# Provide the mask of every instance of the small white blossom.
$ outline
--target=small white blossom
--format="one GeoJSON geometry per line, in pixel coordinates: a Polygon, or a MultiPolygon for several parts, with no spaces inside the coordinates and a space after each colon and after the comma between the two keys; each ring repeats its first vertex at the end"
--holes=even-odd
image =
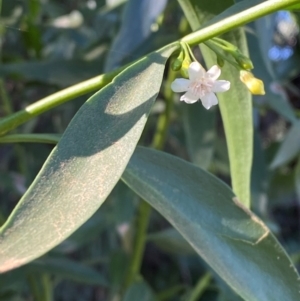
{"type": "Polygon", "coordinates": [[[218,104],[218,99],[214,93],[219,92],[224,92],[230,89],[230,82],[225,80],[216,80],[220,77],[221,72],[220,68],[216,65],[212,67],[206,72],[204,68],[197,62],[192,62],[189,66],[188,71],[189,79],[180,78],[173,81],[171,85],[171,89],[175,92],[186,92],[179,100],[184,101],[189,104],[197,102],[200,99],[204,107],[208,109],[214,105],[218,104]]]}

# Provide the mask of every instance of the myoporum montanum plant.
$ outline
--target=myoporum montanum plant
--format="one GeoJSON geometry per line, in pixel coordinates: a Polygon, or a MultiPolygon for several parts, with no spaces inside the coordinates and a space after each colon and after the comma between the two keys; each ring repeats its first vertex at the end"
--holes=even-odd
{"type": "MultiPolygon", "coordinates": [[[[300,0],[239,1],[238,6],[229,6],[235,1],[221,1],[215,6],[211,0],[196,1],[188,0],[179,0],[184,9],[185,16],[193,30],[201,29],[184,37],[185,32],[176,32],[182,39],[140,58],[126,66],[60,91],[26,107],[21,112],[11,113],[0,119],[0,133],[5,133],[30,119],[58,105],[84,94],[106,87],[89,98],[71,122],[39,174],[1,230],[0,241],[0,271],[7,271],[38,258],[65,239],[97,211],[121,179],[126,187],[141,198],[137,209],[135,204],[127,202],[123,187],[118,194],[122,208],[131,208],[137,215],[131,214],[125,219],[116,219],[116,225],[125,222],[134,230],[132,239],[128,240],[131,247],[129,252],[127,246],[121,246],[120,257],[115,257],[116,243],[106,247],[100,255],[107,256],[109,267],[98,267],[99,254],[97,252],[97,270],[89,276],[98,287],[103,282],[111,299],[140,301],[131,294],[141,287],[142,296],[160,300],[189,298],[195,300],[206,298],[204,290],[218,284],[208,272],[203,275],[204,270],[201,264],[194,289],[174,280],[182,278],[179,270],[171,283],[157,287],[156,272],[149,285],[141,269],[144,259],[152,206],[170,222],[214,271],[246,301],[290,301],[299,300],[299,277],[291,261],[281,246],[265,225],[251,211],[251,170],[253,161],[254,170],[263,168],[253,153],[253,142],[254,132],[251,94],[242,87],[239,77],[240,70],[250,71],[253,67],[251,60],[246,57],[247,51],[246,38],[243,28],[235,29],[262,16],[298,3],[300,0]],[[215,53],[202,51],[203,60],[207,62],[206,70],[190,55],[182,54],[177,61],[176,71],[186,71],[185,75],[179,76],[190,82],[182,92],[193,93],[202,100],[211,93],[209,106],[215,103],[214,87],[221,69],[224,79],[231,82],[230,90],[223,94],[217,94],[220,104],[220,114],[189,106],[173,107],[173,94],[170,87],[177,75],[170,70],[171,62],[180,50],[180,42],[195,48],[199,43],[210,45],[215,53]],[[221,124],[217,121],[222,118],[228,151],[230,171],[218,166],[213,162],[216,145],[223,151],[226,143],[216,144],[221,124]],[[182,143],[175,148],[172,156],[164,152],[178,124],[182,125],[182,143]],[[150,116],[153,104],[159,94],[165,102],[165,107],[158,116],[150,116]],[[208,5],[215,11],[216,19],[211,21],[209,26],[200,24],[208,5]],[[233,189],[213,176],[211,172],[230,177],[233,189]],[[176,157],[181,151],[181,145],[187,154],[192,164],[176,157]],[[102,280],[102,271],[109,276],[119,275],[123,271],[117,286],[112,277],[102,280]],[[150,117],[150,132],[144,131],[148,116],[150,117]],[[111,263],[117,259],[119,264],[111,270],[111,263]],[[220,40],[216,37],[225,36],[229,42],[220,40]],[[200,156],[194,156],[195,151],[201,150],[200,156]],[[139,140],[145,147],[136,147],[139,140]],[[214,71],[209,68],[214,65],[219,65],[214,71]],[[211,146],[207,156],[208,141],[211,146]],[[230,40],[237,45],[231,47],[230,40]],[[140,139],[142,134],[147,139],[140,139]]],[[[57,135],[21,134],[17,135],[7,135],[1,138],[16,142],[33,141],[56,143],[59,139],[57,135]]],[[[45,296],[57,283],[52,283],[52,275],[43,271],[42,282],[32,283],[33,288],[44,286],[45,296]]],[[[224,297],[218,291],[209,292],[210,301],[224,297]]],[[[52,295],[44,299],[38,290],[37,296],[27,296],[34,300],[52,300],[52,295]]],[[[114,241],[118,233],[113,233],[110,220],[106,229],[114,241]]],[[[135,35],[131,31],[121,39],[122,44],[135,35]]],[[[27,278],[41,279],[26,273],[24,285],[27,291],[27,278]]],[[[137,7],[146,1],[127,0],[137,7]]],[[[89,45],[102,46],[98,38],[89,45]]],[[[102,211],[101,216],[110,215],[110,211],[102,211]]],[[[102,224],[104,220],[97,215],[97,222],[102,224]]],[[[120,62],[119,53],[112,61],[120,62]]],[[[104,46],[106,50],[107,41],[104,35],[104,46]]],[[[94,258],[90,258],[88,263],[95,263],[94,258]]],[[[129,20],[136,20],[131,13],[129,20]]],[[[228,164],[227,158],[220,165],[228,164]]],[[[158,4],[154,1],[149,1],[153,6],[158,4]]],[[[159,272],[164,282],[164,273],[159,272]]],[[[4,211],[3,222],[8,211],[4,211]]],[[[261,174],[254,179],[262,179],[261,174]]],[[[132,53],[127,53],[128,60],[132,53]]]]}

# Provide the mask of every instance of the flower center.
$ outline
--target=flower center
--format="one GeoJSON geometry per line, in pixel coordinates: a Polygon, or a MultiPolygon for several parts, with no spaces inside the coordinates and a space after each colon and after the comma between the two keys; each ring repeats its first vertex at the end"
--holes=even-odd
{"type": "Polygon", "coordinates": [[[189,91],[200,98],[211,92],[214,82],[212,79],[203,77],[192,82],[189,86],[189,91]]]}

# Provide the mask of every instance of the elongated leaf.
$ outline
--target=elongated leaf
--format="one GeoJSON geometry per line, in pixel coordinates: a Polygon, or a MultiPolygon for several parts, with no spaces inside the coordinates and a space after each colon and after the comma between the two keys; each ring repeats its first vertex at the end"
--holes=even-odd
{"type": "MultiPolygon", "coordinates": [[[[253,131],[252,108],[252,97],[245,87],[239,79],[239,71],[232,66],[228,65],[222,69],[221,78],[231,81],[231,89],[226,93],[222,93],[218,95],[220,103],[220,108],[226,136],[226,140],[228,149],[230,164],[231,177],[233,190],[236,194],[242,203],[249,207],[250,205],[250,193],[251,171],[253,151],[253,131]]],[[[239,29],[226,35],[225,39],[239,47],[239,48],[246,56],[248,51],[245,35],[242,29],[239,29]]]]}
{"type": "Polygon", "coordinates": [[[270,166],[273,169],[278,167],[289,162],[297,156],[300,151],[300,121],[297,121],[292,127],[287,134],[284,140],[280,146],[270,166]]]}
{"type": "Polygon", "coordinates": [[[170,228],[156,233],[152,233],[147,236],[148,241],[153,242],[158,247],[165,252],[167,252],[173,254],[184,255],[188,255],[195,254],[194,250],[178,232],[174,228],[170,228]]]}
{"type": "Polygon", "coordinates": [[[26,281],[27,275],[32,274],[40,274],[44,273],[64,279],[70,280],[91,285],[95,285],[108,286],[108,283],[104,276],[94,269],[90,267],[69,259],[56,257],[48,257],[39,259],[19,268],[0,275],[0,290],[13,285],[21,281],[26,281]]]}
{"type": "Polygon", "coordinates": [[[136,57],[132,55],[133,50],[139,46],[152,32],[151,26],[164,9],[167,2],[166,0],[155,1],[149,0],[128,0],[126,5],[120,30],[111,48],[112,48],[109,54],[106,65],[105,70],[109,71],[119,66],[123,59],[128,56],[132,56],[132,60],[136,58],[136,57]]]}
{"type": "Polygon", "coordinates": [[[295,188],[297,195],[298,202],[300,202],[300,157],[299,157],[296,165],[294,178],[295,188]]]}
{"type": "Polygon", "coordinates": [[[219,275],[214,274],[214,279],[216,282],[220,291],[217,301],[244,301],[244,299],[243,299],[238,295],[225,283],[223,279],[218,276],[219,275]]]}
{"type": "Polygon", "coordinates": [[[100,74],[103,68],[103,57],[101,60],[89,61],[91,62],[77,59],[71,60],[36,61],[9,64],[5,64],[0,66],[0,75],[3,76],[12,75],[16,75],[20,76],[26,80],[31,81],[35,81],[49,84],[53,84],[64,87],[70,85],[74,84],[100,74]]]}
{"type": "MultiPolygon", "coordinates": [[[[134,200],[138,198],[134,192],[133,192],[123,183],[120,180],[108,197],[106,203],[97,210],[94,215],[90,218],[76,231],[53,250],[56,252],[68,253],[76,251],[84,246],[92,243],[99,238],[99,235],[108,229],[113,229],[110,232],[110,237],[112,240],[112,235],[117,235],[117,227],[125,223],[130,223],[135,214],[135,204],[134,200]]],[[[102,255],[105,251],[105,248],[102,248],[102,255]]]]}
{"type": "Polygon", "coordinates": [[[142,59],[128,68],[116,77],[113,82],[90,98],[73,119],[57,146],[53,151],[35,180],[12,213],[5,225],[1,228],[0,239],[0,271],[4,272],[24,264],[40,256],[64,240],[89,218],[100,206],[114,187],[121,175],[138,141],[153,103],[159,91],[167,58],[177,49],[178,44],[174,43],[142,59]]]}
{"type": "Polygon", "coordinates": [[[108,286],[108,283],[104,276],[94,269],[90,267],[74,261],[64,258],[46,257],[34,261],[28,265],[27,270],[34,273],[41,273],[43,272],[48,274],[57,276],[63,279],[67,279],[81,283],[87,283],[85,284],[95,285],[108,286]]]}
{"type": "Polygon", "coordinates": [[[14,287],[23,285],[22,284],[22,281],[24,284],[25,278],[26,277],[25,270],[26,266],[23,266],[23,267],[13,270],[3,274],[0,274],[0,292],[3,291],[11,289],[14,287]]]}
{"type": "Polygon", "coordinates": [[[154,295],[151,289],[148,284],[143,281],[139,281],[131,285],[125,293],[124,298],[123,297],[122,301],[137,301],[141,300],[146,301],[154,301],[156,300],[154,295]]]}
{"type": "Polygon", "coordinates": [[[192,162],[196,164],[205,169],[209,167],[213,154],[215,138],[216,136],[216,116],[217,110],[213,109],[208,112],[200,104],[192,105],[183,105],[182,109],[183,113],[183,121],[186,139],[187,148],[192,162]]]}
{"type": "Polygon", "coordinates": [[[49,275],[58,277],[61,279],[66,279],[80,283],[92,285],[99,285],[107,287],[108,283],[104,276],[94,269],[82,264],[75,261],[64,258],[49,257],[39,259],[19,268],[0,275],[0,290],[7,289],[20,283],[26,283],[28,274],[29,276],[35,274],[40,275],[44,273],[49,275]]]}
{"type": "Polygon", "coordinates": [[[131,159],[122,177],[123,181],[164,216],[183,236],[206,262],[239,294],[247,301],[297,301],[300,297],[298,275],[292,263],[282,247],[263,222],[237,200],[229,187],[215,177],[195,166],[180,159],[167,154],[149,149],[138,147],[131,159]]]}
{"type": "MultiPolygon", "coordinates": [[[[259,19],[254,22],[254,26],[258,42],[255,49],[260,55],[263,60],[264,65],[263,66],[267,69],[266,70],[270,75],[273,79],[275,78],[274,67],[269,57],[269,51],[273,45],[274,33],[276,26],[276,14],[271,14],[269,15],[259,19]],[[261,51],[257,51],[258,49],[261,51]]],[[[255,51],[254,54],[255,56],[255,51]]]]}
{"type": "Polygon", "coordinates": [[[251,191],[252,207],[255,212],[259,212],[262,217],[266,215],[264,203],[267,193],[270,175],[267,166],[262,146],[262,141],[257,130],[254,133],[254,154],[252,170],[251,177],[251,191]]]}
{"type": "MultiPolygon", "coordinates": [[[[220,102],[220,108],[226,136],[227,145],[229,153],[231,176],[233,189],[241,201],[248,207],[250,206],[250,185],[253,144],[252,100],[251,95],[239,79],[239,71],[234,67],[227,63],[222,69],[222,73],[221,78],[231,81],[231,87],[229,91],[225,93],[219,93],[218,98],[220,102]]],[[[214,1],[179,0],[192,29],[196,31],[207,20],[220,13],[233,4],[233,0],[219,1],[214,1]]],[[[224,38],[238,47],[244,55],[248,54],[247,45],[245,35],[242,28],[226,34],[224,38]]],[[[216,55],[204,45],[199,46],[206,64],[208,68],[217,64],[216,55]]]]}
{"type": "Polygon", "coordinates": [[[59,134],[12,134],[10,135],[1,136],[0,139],[0,143],[23,143],[21,142],[30,143],[42,143],[57,144],[62,135],[59,134]]]}
{"type": "Polygon", "coordinates": [[[201,298],[209,286],[211,281],[212,275],[208,272],[202,276],[198,281],[194,288],[190,291],[184,299],[184,301],[196,301],[200,299],[202,299],[201,298]]]}
{"type": "MultiPolygon", "coordinates": [[[[286,205],[295,200],[295,192],[294,173],[287,173],[283,171],[278,170],[273,173],[270,182],[267,193],[268,199],[268,203],[267,203],[269,210],[275,209],[276,207],[285,208],[286,205]]],[[[286,216],[285,212],[280,212],[280,215],[286,216]]],[[[276,230],[277,226],[275,225],[274,229],[276,230]]]]}
{"type": "MultiPolygon", "coordinates": [[[[254,35],[250,34],[246,37],[248,38],[250,55],[255,68],[254,68],[253,72],[257,78],[260,78],[264,83],[266,95],[262,96],[255,96],[255,99],[259,102],[266,99],[271,108],[291,122],[295,122],[297,120],[293,109],[289,103],[285,93],[275,93],[274,88],[272,91],[271,86],[274,81],[274,79],[268,71],[265,64],[266,60],[262,56],[262,52],[257,50],[259,47],[258,39],[254,35]]],[[[258,27],[258,33],[260,30],[258,27]]]]}
{"type": "Polygon", "coordinates": [[[68,253],[76,251],[79,248],[96,240],[106,227],[112,227],[111,222],[108,221],[106,217],[103,213],[103,210],[99,210],[89,219],[78,229],[74,233],[55,248],[53,252],[64,253],[68,253]]]}

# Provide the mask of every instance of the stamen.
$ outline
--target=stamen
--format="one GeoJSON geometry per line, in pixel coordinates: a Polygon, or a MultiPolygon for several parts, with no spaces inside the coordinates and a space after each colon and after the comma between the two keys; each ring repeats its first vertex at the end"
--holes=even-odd
{"type": "Polygon", "coordinates": [[[201,78],[191,83],[188,88],[193,94],[199,96],[197,97],[202,97],[208,93],[210,93],[212,89],[213,85],[213,80],[206,78],[201,78]]]}

